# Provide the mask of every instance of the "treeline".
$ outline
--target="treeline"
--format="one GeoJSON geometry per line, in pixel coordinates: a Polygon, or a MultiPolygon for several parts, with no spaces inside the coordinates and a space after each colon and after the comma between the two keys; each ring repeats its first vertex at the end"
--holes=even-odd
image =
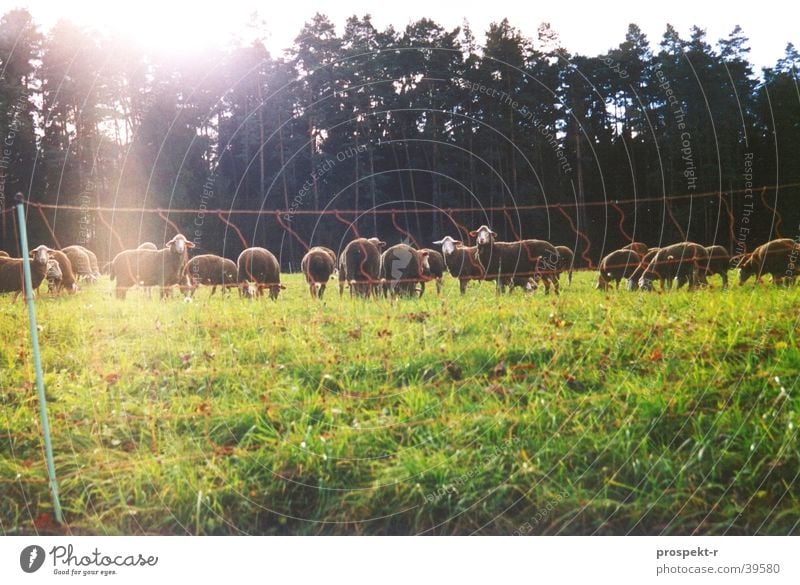
{"type": "MultiPolygon", "coordinates": [[[[541,237],[571,245],[596,260],[601,251],[635,238],[652,244],[688,237],[705,244],[716,242],[733,249],[739,240],[751,248],[773,234],[777,221],[784,236],[795,237],[800,226],[800,108],[796,88],[800,56],[791,43],[777,64],[756,74],[748,60],[748,41],[740,27],[713,45],[697,26],[685,40],[670,26],[655,45],[632,23],[622,43],[606,54],[590,57],[570,53],[547,23],[529,40],[505,20],[490,26],[481,43],[467,24],[449,31],[427,18],[401,29],[376,30],[368,16],[349,18],[340,34],[326,17],[318,14],[306,24],[283,57],[270,55],[259,41],[182,58],[161,57],[62,20],[44,35],[26,10],[12,10],[0,20],[0,132],[4,142],[0,165],[0,202],[8,211],[18,191],[35,202],[75,206],[76,210],[48,209],[29,213],[33,241],[51,243],[50,227],[63,246],[79,239],[105,256],[144,240],[163,242],[178,228],[197,241],[199,249],[235,256],[245,243],[278,250],[285,264],[294,264],[304,250],[299,241],[335,247],[352,236],[351,221],[359,232],[398,241],[406,236],[428,244],[432,237],[489,222],[504,237],[541,237]],[[242,235],[208,209],[283,210],[281,216],[225,215],[242,235]],[[562,203],[564,207],[519,212],[483,209],[562,203]],[[162,217],[125,208],[187,209],[162,217]],[[307,215],[315,210],[363,210],[362,215],[307,215]],[[413,213],[402,210],[468,208],[473,212],[413,213]],[[641,198],[638,204],[592,205],[641,198]],[[666,204],[664,197],[696,195],[666,204]],[[97,214],[95,205],[118,210],[97,214]],[[370,212],[396,208],[397,215],[370,212]],[[723,198],[699,194],[724,192],[723,198]]],[[[11,213],[3,213],[0,247],[15,250],[11,213]]]]}

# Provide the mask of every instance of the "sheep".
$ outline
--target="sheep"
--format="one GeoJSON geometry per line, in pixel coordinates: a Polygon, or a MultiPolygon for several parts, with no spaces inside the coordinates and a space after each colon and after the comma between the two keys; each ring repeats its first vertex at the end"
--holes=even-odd
{"type": "Polygon", "coordinates": [[[724,290],[728,287],[728,272],[730,265],[731,258],[729,253],[723,246],[717,245],[705,247],[708,258],[707,264],[700,267],[704,269],[707,275],[712,275],[717,274],[721,276],[724,290]]]}
{"type": "Polygon", "coordinates": [[[484,275],[484,269],[479,258],[477,246],[468,247],[463,245],[461,241],[453,239],[450,235],[432,243],[441,246],[445,264],[451,276],[458,279],[460,283],[460,293],[464,296],[468,282],[474,279],[482,279],[484,275]]]}
{"type": "Polygon", "coordinates": [[[654,248],[649,248],[646,254],[643,255],[640,263],[628,279],[627,284],[627,291],[633,291],[639,288],[639,280],[649,265],[655,255],[660,249],[656,247],[654,248]]]}
{"type": "Polygon", "coordinates": [[[566,272],[568,273],[568,284],[571,285],[572,279],[572,274],[574,263],[574,255],[572,250],[568,246],[559,245],[554,247],[558,253],[558,263],[557,268],[559,273],[566,272]]]}
{"type": "Polygon", "coordinates": [[[381,263],[380,276],[383,287],[384,296],[414,296],[417,291],[417,284],[423,282],[424,278],[421,258],[417,250],[406,244],[402,243],[389,247],[381,256],[381,263]]]}
{"type": "Polygon", "coordinates": [[[511,291],[515,285],[524,285],[529,288],[529,279],[539,274],[544,283],[546,295],[550,290],[550,285],[554,285],[555,295],[559,292],[557,265],[558,261],[558,253],[553,245],[546,241],[530,239],[513,242],[495,242],[496,234],[486,224],[471,232],[470,236],[476,237],[479,258],[485,270],[484,280],[497,280],[502,293],[508,285],[511,291]]]}
{"type": "Polygon", "coordinates": [[[238,286],[237,266],[232,260],[211,254],[205,254],[193,257],[188,261],[184,270],[184,280],[188,285],[188,296],[192,297],[200,284],[212,286],[210,297],[214,295],[218,286],[221,286],[223,296],[228,288],[238,286]]]}
{"type": "MultiPolygon", "coordinates": [[[[66,289],[69,293],[74,293],[78,291],[77,280],[70,257],[62,251],[56,250],[50,250],[50,257],[58,263],[61,274],[60,282],[52,289],[57,295],[62,289],[66,289]]],[[[88,256],[86,259],[88,267],[88,256]]]]}
{"type": "Polygon", "coordinates": [[[135,249],[140,250],[146,250],[157,251],[158,247],[153,243],[149,242],[145,242],[141,244],[135,249]]]}
{"type": "Polygon", "coordinates": [[[268,288],[270,299],[276,300],[281,290],[287,288],[280,283],[280,266],[276,257],[268,250],[258,247],[251,247],[243,251],[237,259],[238,281],[241,285],[240,294],[244,296],[250,296],[249,282],[255,282],[255,296],[263,296],[263,290],[268,288]]]}
{"type": "Polygon", "coordinates": [[[91,265],[91,261],[90,257],[82,247],[76,246],[69,246],[60,251],[69,259],[76,283],[79,278],[93,281],[97,279],[91,265]]]}
{"type": "Polygon", "coordinates": [[[633,241],[619,249],[621,250],[631,250],[642,256],[646,255],[650,249],[645,243],[633,241]]]}
{"type": "Polygon", "coordinates": [[[63,274],[59,264],[56,260],[51,258],[47,262],[46,278],[48,283],[48,289],[51,293],[55,293],[62,288],[62,282],[63,274]]]}
{"type": "Polygon", "coordinates": [[[443,276],[445,269],[445,262],[441,253],[435,250],[428,248],[424,248],[419,251],[422,261],[423,277],[427,279],[422,281],[421,286],[420,297],[424,294],[426,280],[430,280],[435,280],[436,284],[437,295],[441,294],[443,283],[443,276]]]}
{"type": "Polygon", "coordinates": [[[381,251],[387,244],[377,238],[357,238],[347,244],[339,259],[339,292],[342,297],[345,283],[349,284],[351,296],[359,295],[365,298],[378,293],[378,287],[381,263],[381,251]]]}
{"type": "Polygon", "coordinates": [[[644,289],[650,289],[652,280],[658,278],[663,292],[665,283],[670,291],[673,279],[677,278],[679,289],[683,284],[688,282],[689,290],[693,290],[698,282],[706,283],[704,272],[700,267],[707,265],[708,257],[704,247],[691,242],[680,242],[660,249],[655,255],[639,279],[639,286],[644,289]]]}
{"type": "Polygon", "coordinates": [[[70,259],[73,266],[73,270],[78,277],[82,277],[91,282],[95,282],[100,276],[100,271],[97,258],[94,252],[83,246],[79,245],[73,245],[61,249],[70,259]],[[84,259],[82,255],[85,255],[88,260],[88,270],[85,269],[84,259]]]}
{"type": "Polygon", "coordinates": [[[621,249],[610,253],[600,260],[598,282],[595,288],[599,290],[605,291],[609,290],[611,281],[615,281],[617,291],[621,280],[629,278],[635,271],[641,262],[642,256],[630,249],[621,249]]]}
{"type": "MultiPolygon", "coordinates": [[[[15,292],[14,300],[15,302],[24,289],[23,258],[0,257],[0,292],[15,292]]],[[[30,266],[33,295],[37,293],[41,283],[46,277],[48,262],[51,258],[51,250],[43,244],[30,251],[31,260],[30,266]]]]}
{"type": "Polygon", "coordinates": [[[308,284],[311,297],[322,299],[326,288],[327,283],[335,271],[336,263],[336,256],[334,251],[326,247],[317,246],[309,249],[302,259],[301,264],[301,269],[305,276],[308,284]]]}
{"type": "Polygon", "coordinates": [[[777,286],[783,283],[789,284],[795,281],[797,273],[798,256],[800,256],[800,243],[788,238],[780,238],[761,245],[754,249],[752,253],[746,255],[739,264],[739,282],[742,286],[751,276],[755,275],[758,284],[763,274],[768,273],[772,275],[773,281],[777,286]]]}
{"type": "Polygon", "coordinates": [[[111,281],[116,279],[116,298],[124,300],[127,290],[133,286],[138,285],[145,287],[154,286],[161,286],[161,299],[167,297],[167,292],[172,286],[185,283],[184,270],[188,260],[187,249],[196,247],[194,243],[188,240],[182,234],[178,234],[167,243],[165,248],[158,250],[142,249],[126,250],[117,254],[112,263],[110,274],[111,281]]]}

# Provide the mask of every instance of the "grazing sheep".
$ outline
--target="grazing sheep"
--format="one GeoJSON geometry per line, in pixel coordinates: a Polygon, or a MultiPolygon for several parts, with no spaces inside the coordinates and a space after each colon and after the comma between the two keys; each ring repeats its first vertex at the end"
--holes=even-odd
{"type": "Polygon", "coordinates": [[[453,239],[450,235],[432,243],[441,246],[445,264],[451,276],[458,279],[460,283],[460,293],[463,295],[470,280],[483,278],[484,270],[479,258],[477,246],[468,247],[463,245],[461,241],[453,239]]]}
{"type": "Polygon", "coordinates": [[[571,285],[574,262],[574,255],[572,250],[566,246],[555,246],[559,258],[557,267],[559,274],[566,271],[568,274],[568,284],[571,285]]]}
{"type": "Polygon", "coordinates": [[[232,260],[211,254],[194,256],[188,261],[184,270],[185,280],[188,284],[188,293],[192,298],[199,285],[212,286],[210,297],[214,295],[218,286],[222,286],[222,295],[226,292],[228,288],[238,286],[237,266],[232,260]]]}
{"type": "Polygon", "coordinates": [[[79,245],[73,245],[61,249],[71,260],[73,266],[73,270],[78,277],[82,277],[91,282],[95,282],[100,276],[100,271],[97,258],[94,252],[83,246],[79,245]],[[89,264],[88,272],[85,270],[82,256],[78,261],[79,252],[83,254],[88,258],[89,264]]]}
{"type": "Polygon", "coordinates": [[[650,248],[648,248],[647,244],[640,242],[636,242],[634,241],[620,248],[622,250],[631,250],[642,256],[646,255],[650,248]]]}
{"type": "Polygon", "coordinates": [[[328,282],[335,271],[336,263],[336,256],[333,250],[326,247],[318,246],[310,249],[303,257],[301,263],[301,269],[305,276],[308,284],[311,297],[322,299],[328,282]]]}
{"type": "MultiPolygon", "coordinates": [[[[74,293],[78,291],[77,280],[71,259],[64,251],[55,250],[50,250],[50,257],[58,263],[61,274],[60,282],[53,289],[54,294],[59,294],[62,289],[66,289],[69,293],[74,293]]],[[[88,267],[88,256],[86,259],[88,267]]]]}
{"type": "Polygon", "coordinates": [[[717,274],[721,276],[723,284],[723,289],[728,288],[728,271],[730,267],[731,256],[723,246],[717,245],[705,247],[708,257],[707,264],[700,267],[705,269],[706,275],[712,275],[717,274]]]}
{"type": "Polygon", "coordinates": [[[800,243],[788,238],[783,238],[770,241],[754,249],[752,253],[746,255],[739,264],[739,282],[742,286],[751,276],[755,275],[757,284],[765,273],[771,274],[775,285],[779,285],[783,283],[789,284],[795,281],[798,271],[798,259],[800,255],[800,243]]]}
{"type": "Polygon", "coordinates": [[[258,247],[253,247],[244,250],[237,259],[238,281],[242,286],[239,293],[245,296],[249,296],[249,282],[255,282],[255,296],[263,296],[263,290],[268,288],[270,299],[276,300],[281,290],[286,288],[280,282],[280,266],[276,257],[268,250],[258,247]]]}
{"type": "Polygon", "coordinates": [[[377,238],[358,238],[347,244],[339,259],[339,287],[340,297],[343,293],[345,283],[349,284],[351,296],[358,295],[366,298],[373,294],[377,296],[381,263],[381,251],[387,244],[377,238]]]}
{"type": "Polygon", "coordinates": [[[153,243],[149,242],[145,242],[141,244],[135,249],[140,250],[147,250],[156,251],[158,250],[157,246],[153,243]]]}
{"type": "Polygon", "coordinates": [[[436,284],[437,295],[441,294],[441,290],[443,286],[443,276],[445,269],[445,262],[441,253],[435,250],[428,248],[424,248],[419,251],[422,262],[423,277],[427,279],[422,281],[421,286],[420,297],[424,294],[426,280],[431,280],[435,280],[436,284]]]}
{"type": "Polygon", "coordinates": [[[110,274],[111,281],[116,279],[116,297],[123,300],[128,289],[136,285],[145,287],[156,286],[161,286],[161,299],[165,297],[172,286],[185,283],[184,269],[188,261],[187,249],[195,247],[194,243],[186,239],[182,234],[178,234],[167,243],[165,248],[158,250],[142,249],[126,250],[117,254],[112,263],[110,274]]]}
{"type": "Polygon", "coordinates": [[[47,263],[46,279],[48,283],[48,291],[54,294],[62,288],[62,279],[63,275],[59,264],[56,260],[51,258],[47,263]]]}
{"type": "Polygon", "coordinates": [[[480,260],[485,269],[484,280],[498,280],[501,292],[505,292],[506,285],[512,290],[515,285],[522,285],[529,287],[529,279],[540,275],[545,287],[545,294],[549,293],[551,283],[557,295],[559,291],[557,266],[558,260],[558,253],[553,245],[546,241],[530,239],[513,242],[495,242],[497,234],[484,224],[470,233],[476,240],[480,260]]]}
{"type": "Polygon", "coordinates": [[[622,249],[610,253],[600,260],[598,282],[595,288],[601,290],[605,291],[609,290],[611,282],[615,282],[618,291],[621,279],[630,278],[640,264],[643,257],[631,249],[622,249]]]}
{"type": "Polygon", "coordinates": [[[380,276],[383,287],[384,296],[403,296],[412,297],[417,293],[417,284],[424,281],[422,262],[418,251],[407,244],[400,243],[389,248],[381,255],[381,265],[380,276]]]}
{"type": "Polygon", "coordinates": [[[639,280],[639,286],[643,289],[650,289],[654,279],[659,279],[662,292],[666,283],[668,289],[671,290],[673,280],[677,278],[679,288],[686,282],[689,286],[689,290],[693,290],[698,282],[702,284],[706,283],[704,272],[700,267],[707,264],[707,254],[704,247],[691,242],[680,242],[660,249],[653,257],[650,263],[643,273],[639,280]]]}
{"type": "MultiPolygon", "coordinates": [[[[14,302],[22,292],[24,285],[23,258],[0,257],[0,292],[15,292],[14,302]]],[[[43,245],[41,245],[30,251],[31,260],[30,265],[33,294],[37,293],[42,281],[46,278],[49,257],[52,250],[43,245]]]]}
{"type": "Polygon", "coordinates": [[[661,248],[649,248],[646,254],[642,256],[640,264],[638,266],[628,279],[627,286],[627,291],[635,291],[639,286],[639,281],[655,255],[661,248]]]}

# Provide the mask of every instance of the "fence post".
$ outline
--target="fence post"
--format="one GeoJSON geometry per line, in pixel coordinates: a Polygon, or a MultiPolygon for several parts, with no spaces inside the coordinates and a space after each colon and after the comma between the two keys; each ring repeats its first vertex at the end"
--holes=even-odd
{"type": "Polygon", "coordinates": [[[43,380],[34,303],[29,253],[24,210],[23,204],[18,204],[17,207],[21,253],[23,261],[25,298],[27,302],[33,352],[41,422],[44,438],[49,484],[52,497],[56,521],[60,524],[63,522],[52,450],[43,380]]]}

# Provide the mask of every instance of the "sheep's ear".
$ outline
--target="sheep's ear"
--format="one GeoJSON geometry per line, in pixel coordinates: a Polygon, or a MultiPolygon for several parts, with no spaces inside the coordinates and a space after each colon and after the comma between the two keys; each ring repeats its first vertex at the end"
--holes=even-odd
{"type": "Polygon", "coordinates": [[[165,247],[169,247],[175,243],[175,238],[173,237],[172,239],[167,242],[166,241],[165,247]]]}
{"type": "Polygon", "coordinates": [[[185,240],[185,245],[189,248],[195,248],[196,246],[193,242],[189,240],[185,240]]]}
{"type": "Polygon", "coordinates": [[[489,230],[489,232],[493,237],[497,237],[497,233],[491,230],[489,230]]]}
{"type": "Polygon", "coordinates": [[[477,230],[473,230],[469,232],[469,235],[472,237],[476,237],[477,235],[477,230]]]}
{"type": "Polygon", "coordinates": [[[440,245],[444,243],[444,242],[443,238],[442,240],[433,241],[432,244],[436,245],[440,245]]]}

